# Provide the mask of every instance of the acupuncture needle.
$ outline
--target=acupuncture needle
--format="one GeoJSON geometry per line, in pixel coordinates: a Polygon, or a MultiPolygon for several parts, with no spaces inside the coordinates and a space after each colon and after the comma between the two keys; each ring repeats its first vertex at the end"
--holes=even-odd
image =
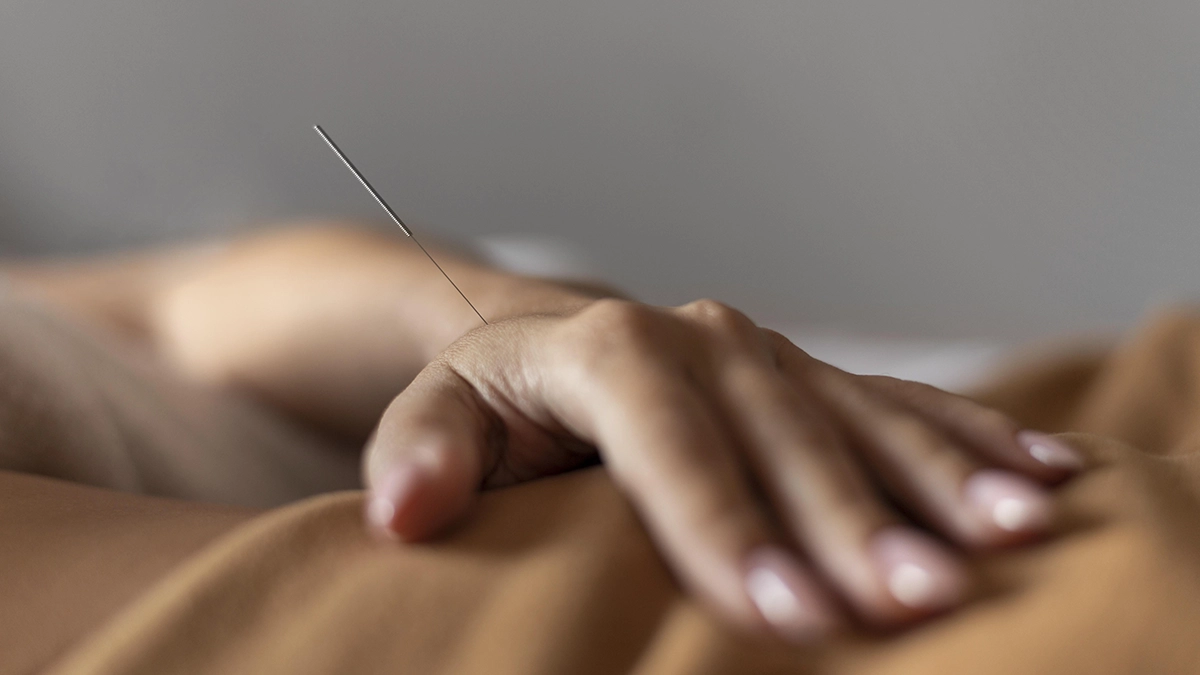
{"type": "Polygon", "coordinates": [[[411,239],[471,308],[484,325],[488,325],[487,321],[463,292],[413,234],[410,229],[376,190],[319,124],[314,126],[314,128],[365,188],[400,228],[405,235],[411,239]]]}

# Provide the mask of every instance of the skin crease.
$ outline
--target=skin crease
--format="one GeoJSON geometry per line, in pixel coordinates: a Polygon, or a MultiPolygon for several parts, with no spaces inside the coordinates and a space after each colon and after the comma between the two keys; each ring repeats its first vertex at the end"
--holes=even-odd
{"type": "Polygon", "coordinates": [[[953,607],[968,597],[959,550],[1012,545],[1040,536],[1052,517],[1049,487],[1079,466],[1070,450],[1042,436],[1029,436],[1001,414],[932,387],[888,378],[851,375],[813,359],[778,333],[760,327],[738,310],[708,299],[673,308],[642,305],[602,288],[518,277],[440,250],[433,254],[491,323],[483,327],[446,282],[405,240],[329,222],[252,237],[200,255],[147,254],[136,261],[3,265],[13,284],[126,336],[196,380],[246,390],[315,429],[367,447],[364,458],[369,524],[384,537],[424,540],[465,516],[477,491],[558,473],[600,459],[632,503],[682,584],[734,626],[804,643],[854,621],[895,627],[953,607]],[[1030,438],[1055,451],[1056,463],[1036,460],[1030,438]],[[188,260],[168,273],[154,260],[188,260]]]}

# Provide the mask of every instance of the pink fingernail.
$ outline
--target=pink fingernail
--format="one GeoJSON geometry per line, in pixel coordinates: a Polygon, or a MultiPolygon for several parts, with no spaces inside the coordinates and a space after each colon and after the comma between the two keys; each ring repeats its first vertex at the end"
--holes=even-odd
{"type": "Polygon", "coordinates": [[[1049,467],[1071,471],[1078,471],[1084,468],[1085,463],[1082,457],[1074,450],[1064,443],[1047,434],[1030,430],[1025,430],[1018,433],[1016,437],[1017,441],[1034,459],[1049,467]]]}
{"type": "Polygon", "coordinates": [[[365,514],[368,525],[377,533],[393,539],[397,538],[396,531],[396,517],[411,499],[415,487],[420,478],[420,472],[416,466],[410,463],[402,463],[392,468],[371,490],[365,506],[365,514]]]}
{"type": "Polygon", "coordinates": [[[1042,531],[1049,526],[1052,518],[1052,499],[1042,487],[1022,477],[1007,471],[987,469],[975,472],[966,481],[963,488],[964,498],[979,514],[1001,530],[1014,533],[1042,531]]]}
{"type": "Polygon", "coordinates": [[[883,530],[876,534],[871,544],[871,553],[890,593],[899,603],[911,609],[923,611],[937,611],[951,607],[961,602],[966,586],[966,577],[959,564],[943,546],[930,537],[910,528],[895,526],[883,530]]]}
{"type": "Polygon", "coordinates": [[[837,627],[838,622],[831,603],[824,595],[810,575],[805,572],[789,553],[775,546],[763,546],[749,553],[746,560],[745,589],[749,597],[764,618],[780,636],[791,642],[802,644],[810,643],[828,634],[837,627]]]}

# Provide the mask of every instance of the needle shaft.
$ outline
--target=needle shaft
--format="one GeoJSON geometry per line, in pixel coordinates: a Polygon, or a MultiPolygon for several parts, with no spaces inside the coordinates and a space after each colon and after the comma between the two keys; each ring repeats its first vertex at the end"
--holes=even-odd
{"type": "Polygon", "coordinates": [[[476,315],[484,324],[488,325],[487,321],[463,292],[413,234],[409,227],[405,224],[380,194],[376,190],[320,125],[314,125],[314,128],[360,182],[400,228],[405,235],[411,239],[471,308],[476,315]]]}

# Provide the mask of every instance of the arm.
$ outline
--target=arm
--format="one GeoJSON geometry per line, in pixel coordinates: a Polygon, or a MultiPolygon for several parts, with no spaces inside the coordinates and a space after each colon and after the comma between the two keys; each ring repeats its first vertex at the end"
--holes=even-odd
{"type": "MultiPolygon", "coordinates": [[[[418,248],[397,233],[323,227],[270,233],[238,242],[200,270],[163,288],[149,307],[151,332],[158,351],[194,378],[244,388],[304,420],[343,436],[364,441],[390,399],[442,350],[480,321],[418,248]]],[[[430,249],[440,264],[490,322],[517,315],[574,311],[598,295],[594,292],[505,273],[446,250],[430,249]]]]}
{"type": "MultiPolygon", "coordinates": [[[[225,244],[76,261],[0,265],[0,269],[19,291],[36,294],[65,310],[156,352],[191,379],[247,390],[311,426],[362,443],[388,403],[434,356],[463,334],[479,325],[479,320],[420,250],[399,233],[371,231],[336,222],[264,233],[225,244]]],[[[555,283],[502,272],[451,251],[429,247],[435,258],[490,322],[522,314],[571,312],[595,298],[615,293],[593,285],[555,283]]]]}
{"type": "Polygon", "coordinates": [[[138,301],[148,343],[195,378],[243,387],[327,429],[363,438],[386,407],[365,457],[369,522],[380,534],[412,541],[432,536],[466,514],[477,490],[543,477],[599,458],[628,497],[683,583],[730,621],[750,629],[769,629],[789,639],[811,639],[853,618],[894,626],[956,606],[968,596],[961,551],[1017,544],[1044,534],[1053,520],[1049,486],[1081,467],[1073,450],[971,401],[918,383],[852,375],[811,358],[781,335],[759,327],[737,310],[709,300],[673,308],[609,299],[564,285],[513,276],[440,252],[437,257],[492,324],[484,327],[421,254],[397,237],[318,229],[268,235],[237,243],[184,275],[157,284],[138,301]]]}

